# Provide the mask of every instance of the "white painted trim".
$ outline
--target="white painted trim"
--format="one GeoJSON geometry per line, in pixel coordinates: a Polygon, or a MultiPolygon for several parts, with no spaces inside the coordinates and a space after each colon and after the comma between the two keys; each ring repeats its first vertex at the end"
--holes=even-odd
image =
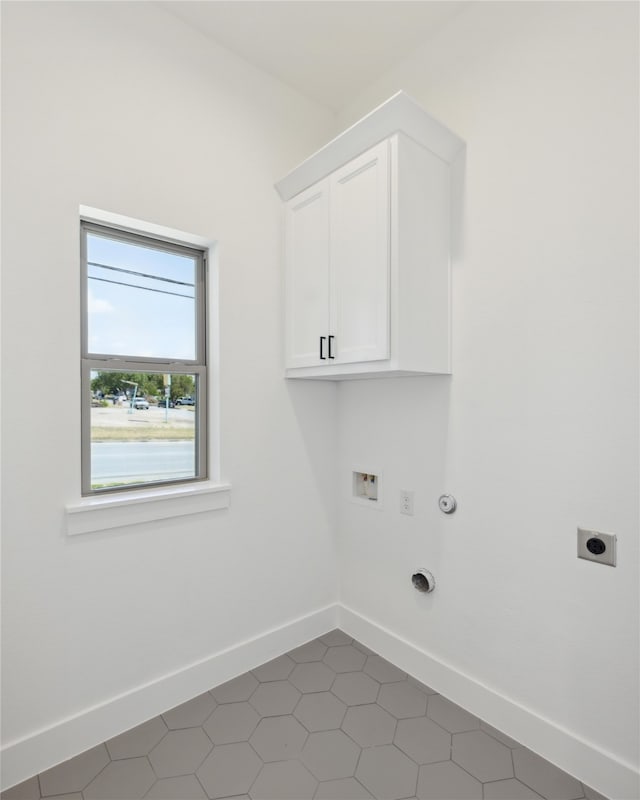
{"type": "Polygon", "coordinates": [[[285,378],[290,379],[301,379],[333,381],[375,379],[394,377],[420,377],[433,375],[437,376],[451,374],[440,372],[427,372],[415,370],[402,370],[395,368],[397,361],[393,360],[336,365],[331,364],[330,368],[321,366],[294,368],[285,369],[285,378]],[[324,374],[322,370],[330,370],[330,374],[324,374]]]}
{"type": "Polygon", "coordinates": [[[616,800],[636,800],[640,795],[640,774],[637,768],[549,720],[444,662],[371,620],[344,606],[340,606],[338,627],[405,671],[464,708],[602,794],[616,800]]]}
{"type": "Polygon", "coordinates": [[[144,220],[81,204],[78,209],[80,219],[195,247],[206,251],[207,266],[207,340],[206,344],[209,380],[207,390],[208,409],[207,420],[208,455],[208,480],[157,487],[142,487],[138,490],[86,497],[65,506],[65,523],[67,536],[78,535],[109,530],[162,519],[225,509],[230,506],[230,484],[222,482],[220,459],[221,425],[220,410],[219,288],[219,262],[217,240],[144,220]]]}
{"type": "Polygon", "coordinates": [[[399,91],[303,162],[274,185],[282,199],[286,201],[367,150],[397,132],[402,131],[449,164],[464,147],[464,141],[423,109],[419,104],[403,91],[399,91]]]}
{"type": "Polygon", "coordinates": [[[228,648],[116,697],[112,698],[18,740],[7,743],[2,749],[2,791],[121,733],[157,715],[337,627],[338,605],[330,605],[228,648]]]}
{"type": "Polygon", "coordinates": [[[211,250],[215,248],[216,241],[211,239],[144,220],[139,219],[81,204],[78,209],[80,218],[87,221],[119,228],[166,240],[171,240],[181,244],[186,244],[202,249],[211,250]]]}
{"type": "Polygon", "coordinates": [[[325,607],[221,651],[116,697],[112,698],[20,739],[7,743],[2,749],[2,791],[127,730],[163,712],[337,627],[349,634],[407,672],[604,795],[617,800],[636,800],[639,795],[640,775],[635,767],[497,692],[349,608],[337,604],[325,607]]]}
{"type": "Polygon", "coordinates": [[[201,482],[99,496],[86,497],[77,503],[66,505],[66,533],[71,536],[130,526],[136,524],[228,508],[230,504],[230,485],[205,481],[201,482]]]}

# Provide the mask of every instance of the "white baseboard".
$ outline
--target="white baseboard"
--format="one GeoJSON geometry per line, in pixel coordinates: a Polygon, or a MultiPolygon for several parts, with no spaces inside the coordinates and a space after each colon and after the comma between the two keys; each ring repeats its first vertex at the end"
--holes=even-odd
{"type": "Polygon", "coordinates": [[[336,627],[340,628],[424,683],[613,800],[636,800],[640,795],[640,775],[634,767],[497,692],[343,605],[331,605],[214,654],[200,661],[95,706],[21,739],[6,744],[2,749],[2,791],[123,732],[153,717],[336,627]]]}
{"type": "Polygon", "coordinates": [[[533,711],[504,696],[368,619],[348,608],[340,606],[338,627],[405,671],[464,708],[612,800],[637,800],[640,796],[640,774],[634,766],[624,762],[597,746],[581,739],[573,733],[542,717],[533,711]]]}
{"type": "Polygon", "coordinates": [[[337,627],[338,621],[338,605],[331,605],[250,639],[104,702],[25,737],[6,744],[1,751],[2,766],[1,789],[6,789],[109,739],[159,714],[337,627]]]}

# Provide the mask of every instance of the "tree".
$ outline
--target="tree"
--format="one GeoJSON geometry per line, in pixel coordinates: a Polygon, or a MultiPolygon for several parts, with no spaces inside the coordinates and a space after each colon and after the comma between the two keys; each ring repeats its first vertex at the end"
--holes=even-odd
{"type": "Polygon", "coordinates": [[[172,374],[171,379],[171,389],[170,396],[173,401],[180,397],[187,396],[193,396],[195,392],[195,383],[193,375],[176,374],[172,374]]]}
{"type": "Polygon", "coordinates": [[[98,371],[91,381],[91,388],[93,392],[100,392],[104,395],[117,394],[123,392],[132,394],[134,388],[131,384],[138,384],[136,392],[137,396],[146,395],[157,395],[163,393],[164,379],[162,374],[146,373],[131,373],[108,371],[98,371]]]}
{"type": "MultiPolygon", "coordinates": [[[[137,383],[136,396],[164,396],[164,375],[157,373],[132,373],[109,371],[97,371],[91,381],[91,391],[100,392],[104,395],[119,394],[123,392],[132,395],[134,388],[132,384],[137,383]]],[[[173,401],[180,397],[195,395],[195,383],[194,376],[176,373],[171,373],[171,387],[170,396],[173,401]]]]}

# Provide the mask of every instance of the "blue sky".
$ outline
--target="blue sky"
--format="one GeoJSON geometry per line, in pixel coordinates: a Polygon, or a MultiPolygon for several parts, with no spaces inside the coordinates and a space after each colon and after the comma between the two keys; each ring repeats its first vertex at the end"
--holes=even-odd
{"type": "Polygon", "coordinates": [[[88,285],[88,341],[90,353],[182,359],[195,359],[195,291],[196,261],[192,258],[112,239],[87,232],[88,285]],[[141,277],[121,270],[143,273],[153,277],[141,277]],[[104,281],[116,281],[123,285],[104,281]]]}

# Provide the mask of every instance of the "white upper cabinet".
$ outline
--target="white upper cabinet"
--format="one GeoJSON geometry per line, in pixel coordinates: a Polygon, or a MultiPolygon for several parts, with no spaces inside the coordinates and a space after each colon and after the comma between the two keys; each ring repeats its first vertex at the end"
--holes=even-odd
{"type": "Polygon", "coordinates": [[[285,227],[286,290],[287,294],[286,361],[288,367],[306,367],[320,363],[320,337],[324,336],[323,351],[327,349],[329,296],[329,180],[325,179],[292,199],[287,205],[285,227]]]}
{"type": "Polygon", "coordinates": [[[389,212],[390,204],[388,143],[385,141],[366,152],[332,174],[329,181],[329,238],[330,242],[329,275],[330,292],[329,328],[331,339],[331,355],[336,364],[373,361],[390,358],[389,330],[389,212]]]}
{"type": "Polygon", "coordinates": [[[449,163],[464,146],[461,140],[428,115],[403,93],[399,93],[336,139],[279,182],[276,187],[285,202],[286,324],[286,376],[292,378],[339,379],[450,373],[450,184],[449,163]]]}

